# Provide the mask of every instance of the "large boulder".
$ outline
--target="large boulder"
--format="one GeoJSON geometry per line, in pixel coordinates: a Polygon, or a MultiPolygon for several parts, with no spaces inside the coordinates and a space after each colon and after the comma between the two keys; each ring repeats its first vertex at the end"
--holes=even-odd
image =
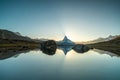
{"type": "Polygon", "coordinates": [[[43,53],[50,55],[54,55],[56,51],[57,47],[56,42],[53,40],[49,40],[41,43],[41,48],[40,48],[43,53]]]}
{"type": "Polygon", "coordinates": [[[78,53],[83,53],[88,51],[89,49],[89,47],[85,45],[81,44],[76,44],[73,48],[73,50],[77,52],[78,53]]]}

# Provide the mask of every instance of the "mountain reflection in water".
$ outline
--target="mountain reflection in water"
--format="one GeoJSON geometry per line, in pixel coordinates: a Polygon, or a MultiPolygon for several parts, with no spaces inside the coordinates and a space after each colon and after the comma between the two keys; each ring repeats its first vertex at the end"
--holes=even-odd
{"type": "Polygon", "coordinates": [[[98,52],[100,54],[106,54],[112,57],[115,57],[113,56],[119,57],[120,55],[107,51],[97,49],[93,49],[93,51],[98,52]]]}
{"type": "MultiPolygon", "coordinates": [[[[65,45],[59,46],[57,46],[55,42],[51,40],[49,40],[49,41],[41,43],[41,48],[38,50],[40,50],[44,53],[48,55],[54,55],[56,53],[56,49],[64,50],[63,51],[66,56],[67,52],[68,52],[73,49],[75,52],[79,53],[83,53],[88,51],[89,49],[87,46],[83,45],[75,45],[73,46],[69,45],[63,46],[65,45]]],[[[28,49],[14,50],[15,49],[11,50],[1,51],[0,56],[0,60],[6,59],[14,56],[17,56],[22,53],[26,53],[32,50],[30,49],[28,49]]]]}
{"type": "MultiPolygon", "coordinates": [[[[56,47],[53,45],[49,45],[52,47],[47,47],[43,46],[39,49],[32,49],[34,50],[38,50],[36,51],[40,50],[45,54],[50,55],[54,55],[55,54],[57,49],[62,50],[63,51],[65,55],[70,51],[72,50],[76,52],[77,53],[82,54],[88,51],[89,51],[89,47],[88,49],[87,47],[83,45],[81,46],[82,45],[70,46],[56,46],[56,47]]],[[[20,55],[22,53],[28,53],[28,52],[33,50],[31,49],[24,49],[26,50],[22,49],[24,50],[11,50],[1,51],[0,54],[0,60],[2,60],[12,57],[16,57],[20,55]]],[[[94,49],[93,50],[93,51],[98,52],[100,54],[107,54],[111,56],[111,57],[114,56],[120,56],[118,55],[117,54],[102,50],[94,49]]]]}
{"type": "MultiPolygon", "coordinates": [[[[82,44],[75,44],[71,45],[67,44],[63,45],[64,44],[60,45],[60,43],[58,46],[54,40],[47,40],[49,41],[44,41],[41,43],[40,44],[40,48],[39,49],[37,48],[36,50],[40,50],[45,54],[50,55],[54,55],[55,54],[57,49],[62,50],[63,51],[65,55],[70,51],[72,50],[76,52],[77,53],[82,54],[90,50],[91,49],[87,46],[82,44]]],[[[6,59],[14,56],[15,57],[19,56],[19,54],[23,53],[27,53],[32,50],[35,50],[35,48],[34,49],[26,48],[21,48],[16,50],[14,49],[10,49],[2,51],[0,51],[0,60],[6,59]]],[[[111,53],[106,51],[95,49],[92,50],[95,51],[101,54],[105,54],[104,53],[109,55],[112,56],[119,56],[117,54],[111,53]]]]}
{"type": "Polygon", "coordinates": [[[70,51],[73,49],[75,52],[80,53],[84,53],[88,51],[89,49],[87,46],[79,44],[78,44],[74,46],[58,46],[58,50],[59,49],[63,51],[65,55],[70,51]]]}
{"type": "Polygon", "coordinates": [[[27,53],[32,50],[28,49],[25,49],[27,50],[19,50],[21,51],[17,50],[11,50],[1,51],[0,54],[0,60],[6,59],[12,57],[16,57],[20,55],[22,53],[27,53]]]}

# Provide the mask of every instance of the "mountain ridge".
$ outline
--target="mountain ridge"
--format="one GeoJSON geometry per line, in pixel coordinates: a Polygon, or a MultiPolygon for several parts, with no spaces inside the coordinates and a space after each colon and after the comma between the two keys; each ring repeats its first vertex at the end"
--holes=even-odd
{"type": "Polygon", "coordinates": [[[18,32],[13,32],[8,30],[0,29],[0,39],[6,39],[15,40],[19,40],[32,41],[32,39],[28,37],[23,36],[18,32]]]}
{"type": "Polygon", "coordinates": [[[96,43],[109,41],[114,39],[120,36],[120,35],[114,35],[116,36],[109,35],[108,37],[104,38],[101,37],[94,40],[89,41],[85,42],[83,42],[81,43],[88,44],[92,44],[96,43]]]}

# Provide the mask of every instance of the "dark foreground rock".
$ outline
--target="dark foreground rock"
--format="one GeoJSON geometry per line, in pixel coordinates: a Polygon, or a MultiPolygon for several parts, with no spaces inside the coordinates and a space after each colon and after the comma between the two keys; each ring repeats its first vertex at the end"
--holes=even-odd
{"type": "Polygon", "coordinates": [[[82,53],[87,52],[90,48],[88,46],[81,44],[76,44],[72,49],[78,53],[82,53]]]}
{"type": "Polygon", "coordinates": [[[41,48],[40,48],[43,53],[50,55],[54,55],[56,51],[57,47],[56,42],[53,40],[49,40],[41,43],[41,48]]]}

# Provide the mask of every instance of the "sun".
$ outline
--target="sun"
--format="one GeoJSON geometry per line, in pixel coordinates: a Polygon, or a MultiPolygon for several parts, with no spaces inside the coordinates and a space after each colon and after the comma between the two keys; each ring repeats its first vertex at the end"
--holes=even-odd
{"type": "Polygon", "coordinates": [[[73,32],[69,31],[71,32],[66,32],[65,35],[71,40],[75,42],[81,41],[80,40],[78,34],[72,31],[73,32]]]}
{"type": "Polygon", "coordinates": [[[81,33],[76,30],[74,30],[68,29],[70,30],[66,30],[65,33],[65,34],[68,38],[69,39],[73,41],[74,42],[79,42],[88,41],[89,39],[90,38],[84,35],[86,34],[83,35],[81,31],[81,33]]]}

